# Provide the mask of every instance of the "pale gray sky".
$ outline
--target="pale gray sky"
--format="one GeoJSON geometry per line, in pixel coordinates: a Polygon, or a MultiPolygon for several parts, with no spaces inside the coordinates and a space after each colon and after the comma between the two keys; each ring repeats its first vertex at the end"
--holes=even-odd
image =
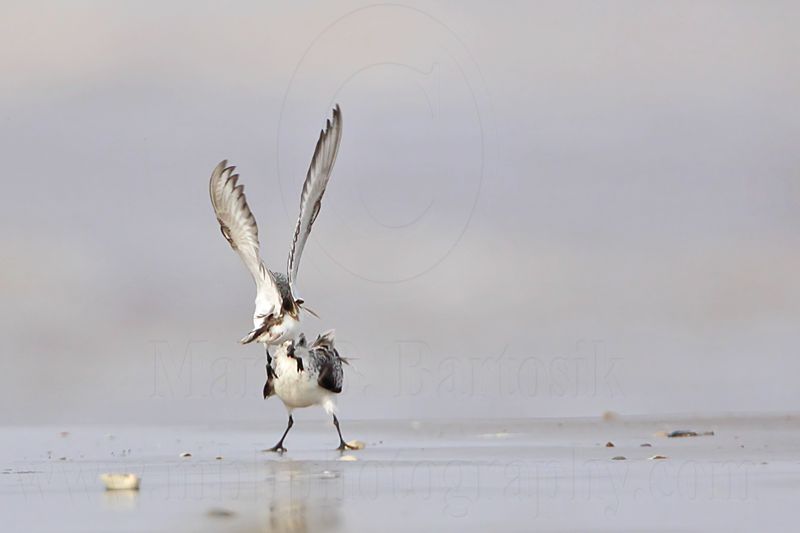
{"type": "Polygon", "coordinates": [[[284,265],[302,180],[319,129],[334,102],[341,103],[345,121],[343,147],[301,268],[300,291],[323,320],[306,323],[308,334],[335,326],[344,353],[354,359],[340,403],[344,418],[596,415],[609,408],[623,413],[786,411],[798,405],[800,270],[800,39],[795,26],[800,7],[796,2],[434,2],[389,6],[347,1],[286,4],[258,2],[5,2],[0,7],[0,143],[6,175],[0,256],[1,420],[7,422],[273,420],[284,416],[278,402],[261,402],[262,351],[235,343],[250,327],[253,283],[221,237],[207,197],[207,176],[223,157],[237,165],[261,230],[263,252],[274,269],[284,265]]]}

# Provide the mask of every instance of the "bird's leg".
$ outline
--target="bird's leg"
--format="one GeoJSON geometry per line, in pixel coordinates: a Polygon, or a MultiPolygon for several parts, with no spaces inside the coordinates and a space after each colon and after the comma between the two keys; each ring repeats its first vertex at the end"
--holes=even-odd
{"type": "Polygon", "coordinates": [[[278,443],[274,446],[264,451],[268,451],[272,452],[283,453],[288,450],[283,446],[283,442],[289,431],[293,425],[293,419],[291,413],[289,416],[287,428],[286,429],[278,443]]]}
{"type": "Polygon", "coordinates": [[[339,422],[335,414],[333,414],[333,421],[337,431],[340,441],[340,443],[337,450],[342,451],[349,449],[355,449],[354,447],[349,445],[343,440],[340,428],[339,422]]]}

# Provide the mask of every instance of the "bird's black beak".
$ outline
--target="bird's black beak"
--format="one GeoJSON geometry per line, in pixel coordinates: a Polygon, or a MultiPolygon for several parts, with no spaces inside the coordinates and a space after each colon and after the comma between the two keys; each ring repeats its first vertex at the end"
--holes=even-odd
{"type": "Polygon", "coordinates": [[[307,312],[313,316],[317,318],[320,318],[318,314],[311,309],[305,306],[304,305],[304,300],[300,299],[296,299],[295,303],[298,309],[301,309],[307,312]]]}

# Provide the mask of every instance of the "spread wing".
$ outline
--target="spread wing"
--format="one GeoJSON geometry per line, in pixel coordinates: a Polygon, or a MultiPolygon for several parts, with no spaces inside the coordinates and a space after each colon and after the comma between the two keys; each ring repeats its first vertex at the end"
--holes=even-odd
{"type": "Polygon", "coordinates": [[[303,187],[300,202],[300,211],[288,260],[287,273],[290,284],[294,284],[299,267],[300,258],[314,222],[320,210],[322,197],[325,191],[337,154],[342,132],[342,121],[340,108],[337,104],[333,111],[333,117],[327,121],[325,130],[321,131],[303,187]]]}
{"type": "Polygon", "coordinates": [[[281,296],[272,274],[264,265],[259,254],[258,228],[254,217],[246,201],[243,185],[237,183],[239,175],[234,173],[234,166],[227,167],[227,161],[223,160],[214,170],[210,179],[209,187],[210,197],[222,234],[231,246],[236,251],[255,280],[257,289],[255,316],[267,317],[281,308],[281,296]]]}

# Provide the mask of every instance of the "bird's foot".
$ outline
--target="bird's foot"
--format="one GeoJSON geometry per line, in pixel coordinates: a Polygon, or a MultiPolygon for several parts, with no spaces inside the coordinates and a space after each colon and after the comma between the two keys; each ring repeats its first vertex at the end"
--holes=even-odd
{"type": "Polygon", "coordinates": [[[341,441],[339,446],[337,448],[338,451],[342,452],[346,450],[354,450],[358,449],[354,446],[352,446],[343,441],[341,441]]]}
{"type": "Polygon", "coordinates": [[[281,454],[285,453],[287,450],[283,445],[279,443],[272,447],[261,451],[266,452],[273,452],[281,454]]]}

